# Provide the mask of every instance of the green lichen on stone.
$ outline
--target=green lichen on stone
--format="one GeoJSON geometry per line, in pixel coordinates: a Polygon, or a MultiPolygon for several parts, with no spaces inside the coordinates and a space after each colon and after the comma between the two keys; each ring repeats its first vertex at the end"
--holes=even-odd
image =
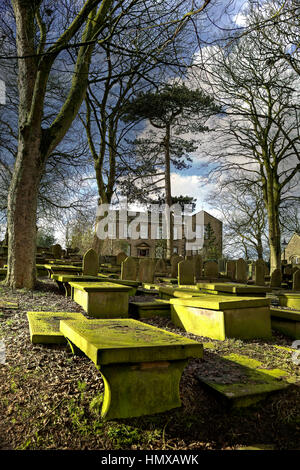
{"type": "Polygon", "coordinates": [[[81,313],[75,312],[27,312],[27,316],[29,324],[29,329],[31,342],[36,344],[39,343],[45,344],[52,343],[64,343],[66,342],[65,338],[61,332],[60,333],[59,324],[60,320],[68,320],[86,321],[86,318],[81,313]]]}
{"type": "Polygon", "coordinates": [[[295,309],[300,309],[300,292],[296,292],[294,293],[287,293],[281,294],[278,296],[279,298],[280,305],[283,306],[289,307],[295,309]]]}
{"type": "Polygon", "coordinates": [[[219,293],[223,292],[227,294],[241,295],[245,295],[247,294],[251,295],[255,294],[264,296],[266,293],[271,291],[271,289],[267,287],[261,286],[243,284],[233,283],[209,283],[201,282],[196,284],[198,288],[207,292],[212,291],[219,293]]]}
{"type": "Polygon", "coordinates": [[[60,331],[92,360],[97,365],[117,363],[128,363],[145,362],[186,359],[192,357],[202,357],[203,352],[203,348],[200,343],[132,319],[114,319],[110,320],[66,321],[60,321],[60,331]]]}
{"type": "Polygon", "coordinates": [[[264,399],[270,394],[287,388],[290,384],[290,378],[286,371],[278,369],[264,369],[262,363],[252,358],[235,354],[231,354],[222,357],[221,360],[223,364],[222,368],[223,374],[214,376],[214,370],[209,374],[203,374],[198,376],[199,380],[215,392],[223,400],[233,407],[247,407],[264,399]]]}
{"type": "Polygon", "coordinates": [[[169,302],[152,302],[129,302],[129,315],[136,319],[141,318],[150,318],[155,316],[166,317],[170,317],[171,313],[171,310],[169,302]]]}
{"type": "Polygon", "coordinates": [[[212,296],[208,294],[207,295],[203,294],[205,295],[195,297],[191,297],[187,299],[171,299],[170,301],[172,304],[188,306],[198,308],[224,311],[228,309],[239,309],[255,307],[261,307],[270,305],[270,299],[258,297],[259,298],[251,297],[237,297],[222,295],[216,295],[212,296]]]}

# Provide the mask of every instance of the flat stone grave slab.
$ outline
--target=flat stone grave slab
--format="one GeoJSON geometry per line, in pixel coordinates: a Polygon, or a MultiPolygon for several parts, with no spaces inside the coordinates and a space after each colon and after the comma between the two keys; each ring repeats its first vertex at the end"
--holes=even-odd
{"type": "Polygon", "coordinates": [[[227,338],[250,339],[257,338],[271,338],[270,299],[260,297],[256,298],[252,297],[223,296],[206,294],[202,296],[185,298],[170,299],[171,309],[171,318],[173,323],[177,326],[182,328],[186,331],[194,334],[215,339],[224,340],[227,338]]]}
{"type": "Polygon", "coordinates": [[[168,300],[176,297],[183,298],[188,298],[194,296],[203,296],[208,294],[202,292],[195,286],[176,287],[166,286],[162,286],[160,287],[159,288],[159,295],[161,299],[168,300]]]}
{"type": "Polygon", "coordinates": [[[221,357],[214,354],[211,360],[215,366],[210,368],[206,367],[196,375],[200,382],[215,394],[222,402],[231,407],[245,407],[250,406],[268,397],[269,395],[283,390],[290,386],[295,380],[289,376],[286,371],[278,369],[265,369],[261,362],[251,358],[242,355],[232,354],[221,357]]]}
{"type": "Polygon", "coordinates": [[[279,301],[281,306],[284,306],[296,309],[300,309],[300,292],[294,292],[292,293],[281,293],[278,295],[279,301]]]}
{"type": "Polygon", "coordinates": [[[46,276],[48,275],[48,271],[43,264],[36,264],[37,274],[37,275],[43,277],[41,276],[46,276]]]}
{"type": "Polygon", "coordinates": [[[136,319],[149,318],[156,316],[165,317],[171,317],[171,308],[169,302],[163,300],[157,299],[153,302],[129,302],[129,316],[136,319]]]}
{"type": "Polygon", "coordinates": [[[126,286],[131,288],[128,291],[129,296],[133,296],[135,295],[138,288],[141,284],[139,281],[127,280],[122,280],[118,278],[114,279],[115,278],[110,278],[106,280],[110,283],[126,286]]]}
{"type": "Polygon", "coordinates": [[[180,406],[179,386],[180,378],[189,358],[195,357],[201,358],[203,354],[203,348],[200,343],[143,323],[132,319],[113,320],[60,321],[60,330],[70,342],[86,354],[94,363],[102,375],[105,387],[101,414],[104,419],[125,418],[158,413],[180,406]]]}
{"type": "Polygon", "coordinates": [[[131,287],[126,285],[122,285],[105,281],[103,282],[69,282],[72,289],[72,299],[76,302],[91,316],[95,318],[121,318],[128,317],[128,310],[129,294],[131,287]]]}
{"type": "Polygon", "coordinates": [[[136,295],[151,296],[157,296],[159,294],[158,290],[154,289],[146,289],[142,287],[138,287],[136,293],[136,295]]]}
{"type": "Polygon", "coordinates": [[[270,308],[271,318],[271,325],[273,329],[282,333],[291,338],[296,339],[300,339],[300,310],[291,310],[273,307],[270,308]]]}
{"type": "Polygon", "coordinates": [[[226,295],[248,296],[253,296],[258,297],[260,296],[265,297],[267,292],[271,292],[273,290],[267,287],[261,286],[243,284],[233,283],[209,283],[201,282],[197,283],[197,287],[203,292],[215,294],[219,294],[226,293],[226,295]]]}
{"type": "Polygon", "coordinates": [[[168,283],[174,284],[178,284],[178,279],[176,278],[161,277],[157,277],[158,281],[168,283]]]}
{"type": "Polygon", "coordinates": [[[66,343],[66,339],[60,330],[60,320],[68,320],[87,321],[83,314],[78,312],[27,312],[27,316],[29,324],[29,329],[31,342],[35,344],[62,344],[66,343]]]}
{"type": "Polygon", "coordinates": [[[4,299],[0,299],[0,310],[6,309],[10,310],[11,309],[17,309],[19,308],[19,304],[16,302],[8,301],[4,299]]]}
{"type": "Polygon", "coordinates": [[[66,265],[45,264],[44,266],[48,271],[48,275],[50,279],[53,273],[54,274],[64,274],[77,273],[81,273],[82,271],[82,267],[80,266],[66,265]]]}
{"type": "Polygon", "coordinates": [[[150,290],[154,290],[158,291],[159,290],[159,286],[158,284],[146,283],[142,283],[142,288],[145,289],[150,290]]]}
{"type": "Polygon", "coordinates": [[[60,291],[61,292],[66,294],[66,296],[71,296],[72,292],[70,284],[70,282],[104,282],[105,279],[96,276],[78,275],[66,274],[52,274],[51,278],[56,281],[60,291]]]}

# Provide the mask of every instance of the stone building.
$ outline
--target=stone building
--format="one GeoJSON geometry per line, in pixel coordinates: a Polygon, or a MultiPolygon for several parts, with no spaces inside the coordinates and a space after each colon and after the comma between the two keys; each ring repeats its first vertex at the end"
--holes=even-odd
{"type": "MultiPolygon", "coordinates": [[[[122,211],[114,210],[111,215],[112,222],[107,231],[109,240],[108,243],[103,244],[102,255],[116,255],[121,250],[130,256],[137,257],[164,258],[166,253],[166,229],[163,212],[134,212],[134,216],[130,211],[122,211]]],[[[189,256],[195,254],[200,254],[205,255],[207,241],[205,236],[206,232],[205,228],[209,225],[213,232],[213,239],[215,247],[219,257],[222,255],[222,222],[203,210],[192,215],[186,214],[172,218],[174,234],[173,239],[173,248],[174,252],[182,256],[189,256]]]]}
{"type": "Polygon", "coordinates": [[[286,260],[288,264],[300,264],[300,234],[295,232],[292,236],[288,243],[286,247],[282,252],[281,260],[286,260]]]}

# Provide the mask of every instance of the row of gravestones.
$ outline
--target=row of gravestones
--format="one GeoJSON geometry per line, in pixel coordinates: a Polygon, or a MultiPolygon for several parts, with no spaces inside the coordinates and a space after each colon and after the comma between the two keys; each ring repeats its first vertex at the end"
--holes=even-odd
{"type": "MultiPolygon", "coordinates": [[[[178,277],[179,284],[194,284],[195,279],[200,279],[200,277],[217,279],[219,275],[218,263],[211,261],[206,262],[203,267],[202,256],[196,255],[193,259],[185,260],[180,256],[173,256],[171,259],[171,276],[178,277]]],[[[162,259],[156,261],[148,258],[139,260],[139,264],[134,258],[121,255],[118,260],[121,265],[121,279],[152,283],[156,274],[162,274],[167,272],[166,262],[162,259]]],[[[240,259],[236,261],[228,261],[226,265],[226,277],[237,282],[247,282],[248,274],[248,266],[244,259],[240,259]]],[[[97,254],[92,248],[85,253],[83,260],[83,275],[97,276],[99,269],[99,259],[97,254]]],[[[265,279],[266,267],[263,260],[257,260],[252,267],[252,277],[255,284],[265,286],[265,279]]],[[[272,288],[281,286],[281,270],[275,269],[271,276],[270,285],[272,288]]],[[[300,290],[300,270],[296,268],[293,277],[293,290],[300,290]]]]}

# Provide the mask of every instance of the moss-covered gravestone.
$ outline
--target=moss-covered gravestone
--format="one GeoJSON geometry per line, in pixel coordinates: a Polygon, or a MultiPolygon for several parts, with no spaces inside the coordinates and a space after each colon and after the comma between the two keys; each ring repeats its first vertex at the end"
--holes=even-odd
{"type": "Polygon", "coordinates": [[[171,261],[171,277],[173,278],[177,278],[178,274],[178,263],[184,259],[181,256],[177,255],[173,255],[171,258],[170,263],[171,261]]]}
{"type": "Polygon", "coordinates": [[[180,261],[178,264],[178,284],[181,285],[190,285],[194,284],[194,265],[193,261],[189,260],[183,260],[185,261],[180,261]]]}
{"type": "Polygon", "coordinates": [[[163,259],[159,259],[156,263],[155,268],[155,273],[162,274],[166,274],[167,270],[165,261],[163,259]]]}
{"type": "Polygon", "coordinates": [[[231,280],[235,280],[236,266],[236,261],[232,260],[228,260],[226,263],[226,277],[230,279],[231,280]]]}
{"type": "Polygon", "coordinates": [[[196,255],[194,258],[194,269],[195,279],[197,280],[202,278],[202,274],[203,264],[202,256],[200,255],[196,255]]]}
{"type": "Polygon", "coordinates": [[[62,256],[62,248],[60,244],[56,244],[52,246],[52,253],[55,259],[60,259],[62,256]]]}
{"type": "Polygon", "coordinates": [[[298,269],[294,272],[293,277],[293,288],[292,286],[293,291],[300,291],[300,270],[298,269]]]}
{"type": "Polygon", "coordinates": [[[271,314],[271,320],[272,328],[282,333],[287,336],[300,341],[300,310],[291,310],[284,308],[284,309],[276,307],[272,307],[270,310],[271,314]]]}
{"type": "Polygon", "coordinates": [[[95,250],[91,249],[90,249],[84,254],[83,259],[83,275],[90,276],[97,276],[99,269],[99,261],[98,256],[95,250]]]}
{"type": "Polygon", "coordinates": [[[248,267],[246,262],[244,259],[240,258],[234,263],[236,264],[235,271],[235,280],[242,283],[247,282],[248,272],[248,267]]]}
{"type": "Polygon", "coordinates": [[[273,288],[279,288],[281,287],[282,277],[281,269],[277,268],[272,272],[270,282],[270,287],[273,288]]]}
{"type": "Polygon", "coordinates": [[[255,284],[260,286],[264,286],[265,284],[265,264],[263,260],[259,259],[258,259],[255,264],[254,281],[255,284]]]}
{"type": "Polygon", "coordinates": [[[177,326],[185,329],[185,331],[198,335],[220,340],[224,340],[227,338],[248,339],[259,338],[271,338],[270,299],[265,298],[245,297],[206,294],[201,296],[185,298],[170,299],[172,322],[177,326]]]}
{"type": "Polygon", "coordinates": [[[60,329],[69,341],[86,354],[93,362],[101,374],[104,382],[104,393],[101,414],[104,419],[127,418],[163,412],[181,405],[179,393],[179,384],[181,376],[189,358],[201,358],[203,354],[203,347],[200,343],[132,319],[120,319],[118,320],[91,320],[82,322],[72,321],[60,321],[60,329]]]}
{"type": "Polygon", "coordinates": [[[121,264],[121,280],[130,280],[135,281],[137,277],[137,264],[135,260],[131,257],[127,257],[121,264]]]}
{"type": "Polygon", "coordinates": [[[116,257],[116,263],[119,267],[120,266],[122,262],[126,259],[128,255],[127,254],[123,252],[119,252],[116,257]]]}
{"type": "Polygon", "coordinates": [[[202,384],[207,386],[224,404],[234,408],[247,407],[267,398],[270,394],[285,389],[290,386],[291,379],[285,370],[265,368],[264,364],[259,361],[245,356],[235,354],[231,354],[222,357],[216,356],[214,362],[214,367],[199,367],[197,375],[202,384]]]}
{"type": "Polygon", "coordinates": [[[139,265],[138,280],[143,283],[153,283],[154,281],[155,265],[155,261],[151,259],[141,259],[139,263],[139,265]]]}
{"type": "Polygon", "coordinates": [[[217,263],[213,261],[206,261],[204,265],[204,277],[207,278],[218,278],[219,274],[218,267],[218,263],[217,263]]]}
{"type": "Polygon", "coordinates": [[[86,317],[82,314],[78,312],[27,312],[27,317],[29,324],[29,330],[31,342],[35,344],[62,344],[66,343],[66,339],[60,331],[59,326],[60,320],[70,320],[87,321],[86,317]]]}
{"type": "Polygon", "coordinates": [[[128,313],[129,291],[131,291],[131,287],[123,284],[121,285],[109,282],[69,282],[72,290],[72,297],[75,302],[82,306],[89,316],[96,318],[100,318],[104,319],[109,318],[121,318],[128,317],[128,313]]]}

